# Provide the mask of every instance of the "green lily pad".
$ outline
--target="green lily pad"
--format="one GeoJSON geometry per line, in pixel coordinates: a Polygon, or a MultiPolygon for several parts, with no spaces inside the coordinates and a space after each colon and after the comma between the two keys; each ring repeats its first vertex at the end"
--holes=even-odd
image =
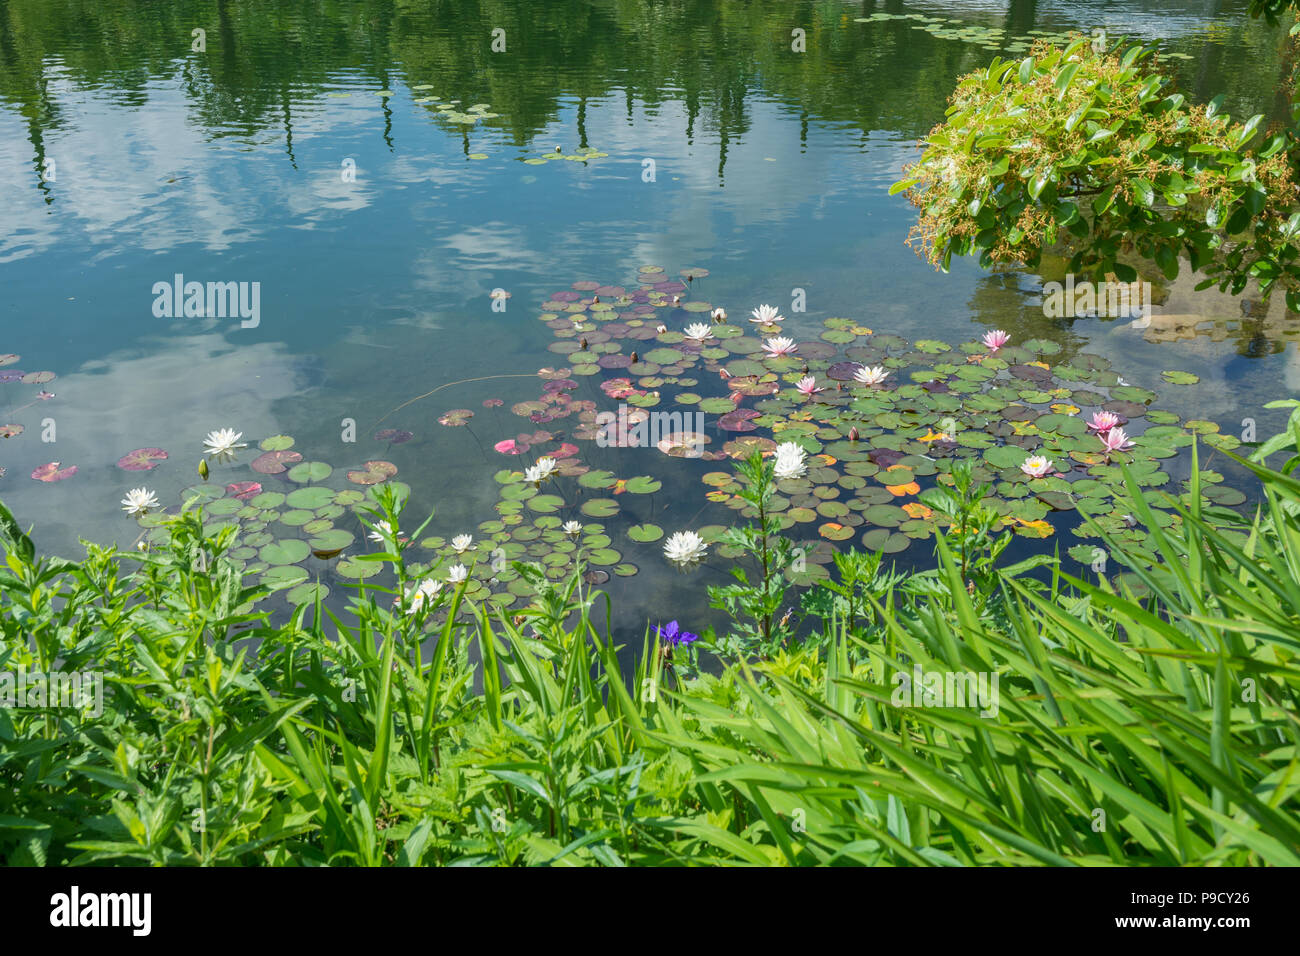
{"type": "Polygon", "coordinates": [[[612,499],[590,499],[582,504],[580,510],[585,516],[602,518],[610,517],[616,514],[619,509],[618,503],[612,499]]]}
{"type": "Polygon", "coordinates": [[[329,477],[334,468],[326,463],[316,461],[314,462],[302,462],[289,469],[287,477],[292,481],[299,483],[316,482],[323,481],[329,477]]]}
{"type": "Polygon", "coordinates": [[[311,550],[307,542],[297,539],[282,539],[262,547],[259,551],[259,558],[269,565],[294,565],[306,559],[311,550]]]}
{"type": "MultiPolygon", "coordinates": [[[[315,487],[302,488],[288,494],[286,501],[287,505],[291,508],[314,510],[325,507],[333,502],[336,494],[334,490],[316,485],[315,487]]],[[[290,475],[292,481],[292,469],[290,475]]]]}

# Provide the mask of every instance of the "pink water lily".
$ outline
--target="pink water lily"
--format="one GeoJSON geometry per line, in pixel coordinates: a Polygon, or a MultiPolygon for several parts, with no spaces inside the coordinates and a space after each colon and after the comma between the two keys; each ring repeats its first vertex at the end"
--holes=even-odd
{"type": "Polygon", "coordinates": [[[1087,428],[1100,434],[1104,434],[1121,423],[1120,417],[1114,413],[1107,411],[1102,411],[1093,414],[1091,420],[1088,424],[1087,428]]]}
{"type": "Polygon", "coordinates": [[[796,389],[803,395],[810,398],[825,390],[817,386],[815,376],[810,375],[802,378],[797,384],[796,389]]]}
{"type": "Polygon", "coordinates": [[[1009,343],[1010,339],[1010,335],[1004,330],[995,330],[985,334],[982,339],[984,346],[992,352],[996,352],[1002,347],[1009,343]]]}
{"type": "Polygon", "coordinates": [[[1134,443],[1130,440],[1123,429],[1118,427],[1114,427],[1098,435],[1102,443],[1105,451],[1109,454],[1116,451],[1123,451],[1133,447],[1134,443]]]}

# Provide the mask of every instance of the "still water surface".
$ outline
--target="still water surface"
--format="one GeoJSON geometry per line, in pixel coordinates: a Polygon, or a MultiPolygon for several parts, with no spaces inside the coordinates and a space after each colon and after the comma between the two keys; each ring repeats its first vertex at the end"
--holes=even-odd
{"type": "MultiPolygon", "coordinates": [[[[8,368],[56,373],[47,384],[1,383],[4,421],[24,425],[23,435],[0,442],[0,496],[47,550],[75,556],[78,537],[131,544],[139,531],[117,505],[126,489],[144,483],[171,505],[194,476],[206,432],[230,425],[252,442],[285,433],[308,458],[352,469],[368,458],[392,461],[412,490],[412,515],[438,509],[433,529],[449,537],[496,516],[496,469],[519,466],[491,446],[531,425],[509,414],[510,404],[537,396],[536,378],[500,378],[455,385],[394,412],[395,407],[452,381],[529,373],[558,362],[539,306],[577,280],[635,286],[638,266],[710,270],[692,291],[742,317],[761,302],[779,304],[794,337],[815,337],[827,316],[850,316],[879,331],[961,343],[994,328],[1108,356],[1127,381],[1162,391],[1161,369],[1187,369],[1202,379],[1160,403],[1184,418],[1209,418],[1234,431],[1251,416],[1264,434],[1279,420],[1259,405],[1300,391],[1297,325],[1277,304],[1244,315],[1240,302],[1179,284],[1158,290],[1161,314],[1144,330],[1122,321],[1046,319],[1041,276],[959,264],[938,275],[904,246],[912,210],[886,190],[941,114],[957,77],[1042,35],[1096,28],[1161,41],[1183,89],[1202,102],[1223,91],[1234,115],[1279,114],[1284,34],[1245,17],[1246,2],[785,3],[655,2],[200,2],[9,0],[0,3],[0,352],[21,356],[8,368]],[[259,320],[156,317],[154,285],[175,277],[260,284],[259,320]],[[123,472],[117,459],[139,447],[163,448],[170,457],[151,472],[123,472]],[[51,460],[78,473],[60,482],[32,481],[31,472],[51,460]],[[476,410],[469,429],[440,426],[438,417],[453,407],[476,410]],[[608,154],[588,161],[531,162],[556,149],[608,154]],[[400,446],[372,438],[384,426],[414,434],[400,446]],[[806,30],[807,52],[790,52],[793,27],[806,30]],[[806,290],[807,312],[790,312],[792,289],[806,290]],[[491,309],[495,288],[510,291],[504,313],[491,309]],[[492,53],[493,29],[505,30],[506,52],[492,53]],[[356,423],[356,444],[344,442],[347,419],[356,423]],[[201,28],[207,50],[191,50],[201,28]]],[[[657,550],[614,533],[614,545],[641,574],[612,582],[626,627],[666,616],[699,617],[701,584],[722,582],[725,561],[689,580],[670,574],[657,550]]],[[[654,473],[665,485],[634,514],[669,530],[731,519],[725,508],[704,514],[699,474],[648,449],[599,464],[625,475],[654,473]]],[[[240,466],[217,469],[221,482],[248,479],[249,449],[240,466]]]]}

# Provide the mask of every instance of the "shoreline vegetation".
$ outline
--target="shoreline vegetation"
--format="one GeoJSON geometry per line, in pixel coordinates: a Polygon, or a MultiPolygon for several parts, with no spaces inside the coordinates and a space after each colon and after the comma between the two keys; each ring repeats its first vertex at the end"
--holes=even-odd
{"type": "MultiPolygon", "coordinates": [[[[882,566],[881,554],[840,554],[837,580],[819,583],[821,625],[801,644],[763,646],[767,578],[712,597],[752,624],[742,653],[708,629],[699,637],[674,620],[649,629],[631,672],[620,671],[608,599],[574,575],[558,583],[521,561],[517,567],[536,587],[531,604],[511,615],[481,603],[459,622],[465,584],[423,590],[407,574],[400,548],[378,556],[398,577],[394,589],[362,584],[342,617],[316,603],[300,606],[284,626],[244,608],[253,594],[226,556],[235,539],[228,529],[205,535],[200,504],[170,518],[167,544],[125,554],[89,544],[82,562],[39,555],[10,512],[0,507],[2,672],[102,674],[102,700],[0,709],[0,855],[12,865],[1295,865],[1300,862],[1297,696],[1300,692],[1300,402],[1290,401],[1289,429],[1238,461],[1258,478],[1260,507],[1247,519],[1203,501],[1195,475],[1177,527],[1163,532],[1148,512],[1158,562],[1100,531],[1113,560],[1135,578],[1083,580],[1053,564],[1041,579],[997,566],[1000,536],[958,524],[935,537],[936,569],[904,579],[882,566]],[[720,649],[726,667],[716,676],[695,667],[701,648],[720,649]]],[[[774,463],[757,456],[735,467],[757,502],[772,491],[774,463]]],[[[381,493],[373,518],[401,527],[401,500],[381,493]]],[[[732,530],[776,554],[782,545],[757,524],[732,530]]]]}

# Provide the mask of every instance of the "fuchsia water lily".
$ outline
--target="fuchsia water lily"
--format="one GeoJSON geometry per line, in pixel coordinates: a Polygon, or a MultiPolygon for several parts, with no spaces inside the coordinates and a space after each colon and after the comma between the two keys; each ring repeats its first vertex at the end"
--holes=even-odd
{"type": "Polygon", "coordinates": [[[796,386],[797,390],[806,397],[811,398],[816,394],[825,390],[821,387],[817,386],[815,376],[810,375],[800,379],[796,386]]]}
{"type": "Polygon", "coordinates": [[[1117,451],[1124,451],[1134,447],[1134,443],[1128,437],[1123,429],[1118,427],[1114,427],[1098,435],[1107,454],[1117,451]]]}
{"type": "Polygon", "coordinates": [[[1003,330],[994,330],[985,334],[982,339],[982,343],[991,353],[995,353],[1002,347],[1006,345],[1010,342],[1010,334],[1003,330]]]}
{"type": "Polygon", "coordinates": [[[1088,424],[1088,429],[1096,432],[1099,434],[1103,434],[1122,423],[1120,417],[1114,413],[1107,411],[1095,412],[1088,424]]]}

